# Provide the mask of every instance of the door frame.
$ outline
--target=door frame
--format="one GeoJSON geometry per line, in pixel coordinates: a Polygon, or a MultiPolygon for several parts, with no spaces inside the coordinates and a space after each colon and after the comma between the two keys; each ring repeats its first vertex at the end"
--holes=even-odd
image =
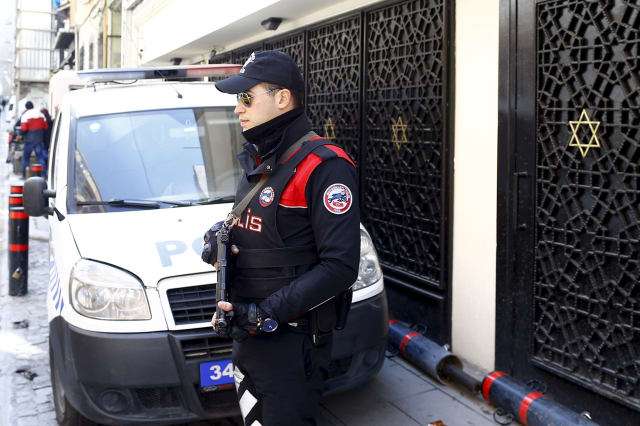
{"type": "Polygon", "coordinates": [[[532,259],[535,259],[536,163],[536,102],[537,78],[536,73],[537,39],[535,27],[537,5],[544,0],[500,0],[498,132],[496,285],[495,367],[526,381],[542,383],[554,399],[578,411],[589,410],[595,420],[604,425],[615,419],[618,424],[628,424],[640,414],[620,401],[616,395],[605,396],[594,392],[587,387],[553,373],[552,369],[538,367],[530,359],[531,346],[530,341],[532,319],[531,315],[519,315],[518,309],[533,309],[533,294],[530,288],[533,278],[532,259]]]}

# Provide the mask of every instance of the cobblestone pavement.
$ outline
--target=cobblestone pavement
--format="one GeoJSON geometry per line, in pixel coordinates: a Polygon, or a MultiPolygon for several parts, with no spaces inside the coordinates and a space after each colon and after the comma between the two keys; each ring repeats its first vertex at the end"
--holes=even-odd
{"type": "MultiPolygon", "coordinates": [[[[49,374],[48,349],[48,326],[46,308],[46,294],[48,282],[48,232],[46,220],[30,218],[29,267],[29,293],[23,297],[8,297],[7,244],[7,199],[10,179],[14,177],[10,172],[10,166],[2,161],[0,167],[0,277],[0,426],[45,426],[56,425],[49,374]]],[[[392,357],[387,359],[379,375],[367,384],[351,391],[326,398],[321,407],[320,425],[424,425],[441,419],[447,426],[468,425],[493,425],[490,409],[476,399],[452,389],[437,384],[400,358],[392,357]]],[[[0,159],[6,158],[6,134],[0,130],[0,159]]],[[[213,423],[200,422],[189,426],[200,426],[213,423]]]]}
{"type": "MultiPolygon", "coordinates": [[[[48,327],[46,307],[46,301],[48,278],[48,231],[46,221],[40,218],[30,220],[31,237],[29,243],[29,293],[23,297],[8,296],[7,246],[7,200],[10,180],[17,177],[11,173],[11,165],[0,162],[0,218],[0,308],[0,425],[36,426],[55,425],[48,365],[48,327]]],[[[0,140],[2,144],[0,151],[0,159],[6,158],[6,133],[0,130],[0,140]]]]}

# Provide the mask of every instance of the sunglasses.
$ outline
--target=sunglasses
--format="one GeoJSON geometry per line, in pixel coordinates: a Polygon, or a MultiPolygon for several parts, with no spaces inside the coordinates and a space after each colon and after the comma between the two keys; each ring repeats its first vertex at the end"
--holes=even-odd
{"type": "Polygon", "coordinates": [[[274,91],[281,90],[283,90],[280,88],[275,88],[267,90],[267,91],[256,94],[252,94],[248,92],[243,92],[237,93],[237,101],[245,107],[250,107],[253,101],[253,98],[257,96],[270,93],[274,91]]]}

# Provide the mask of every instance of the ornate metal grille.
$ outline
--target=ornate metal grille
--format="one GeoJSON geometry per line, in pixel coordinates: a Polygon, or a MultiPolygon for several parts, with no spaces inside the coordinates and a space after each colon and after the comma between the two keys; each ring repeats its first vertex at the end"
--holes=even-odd
{"type": "Polygon", "coordinates": [[[230,52],[233,62],[242,64],[252,51],[261,48],[282,50],[292,55],[303,69],[306,82],[306,108],[315,131],[328,138],[335,138],[360,165],[363,221],[372,235],[387,274],[395,273],[395,281],[409,282],[414,286],[442,290],[447,286],[442,277],[447,256],[441,242],[449,238],[445,218],[449,213],[442,201],[448,199],[443,174],[450,160],[443,157],[443,147],[447,143],[443,118],[446,113],[446,103],[443,97],[447,70],[445,16],[448,12],[445,0],[410,0],[360,11],[333,21],[310,27],[296,33],[230,52]]]}
{"type": "Polygon", "coordinates": [[[233,63],[233,60],[231,52],[224,52],[226,53],[216,55],[211,61],[211,63],[220,64],[229,64],[233,63]]]}
{"type": "Polygon", "coordinates": [[[444,45],[444,1],[419,0],[401,3],[372,11],[367,16],[367,51],[366,72],[368,84],[366,88],[364,105],[366,152],[363,181],[363,213],[383,263],[389,268],[417,275],[436,286],[444,286],[441,282],[442,173],[443,115],[444,45]]]}
{"type": "Polygon", "coordinates": [[[316,132],[328,138],[335,138],[356,161],[358,161],[361,136],[360,131],[360,87],[361,83],[360,74],[361,69],[360,56],[362,47],[360,41],[360,14],[345,19],[309,30],[308,37],[307,108],[308,114],[316,132]]]}
{"type": "Polygon", "coordinates": [[[254,51],[259,51],[264,49],[262,43],[252,45],[244,46],[241,48],[237,49],[232,52],[233,63],[240,64],[240,65],[244,64],[249,57],[254,51]]]}
{"type": "Polygon", "coordinates": [[[537,7],[537,62],[536,229],[533,333],[531,337],[533,362],[586,387],[640,409],[640,234],[640,14],[640,1],[589,2],[575,0],[540,2],[537,7]]]}

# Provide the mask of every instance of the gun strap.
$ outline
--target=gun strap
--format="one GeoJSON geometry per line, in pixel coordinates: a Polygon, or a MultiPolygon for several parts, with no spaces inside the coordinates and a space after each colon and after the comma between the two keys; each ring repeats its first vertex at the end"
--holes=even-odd
{"type": "MultiPolygon", "coordinates": [[[[259,180],[251,189],[242,200],[235,205],[230,213],[234,218],[238,218],[248,205],[253,196],[262,188],[270,176],[264,173],[259,180]]],[[[302,145],[312,137],[316,135],[312,130],[299,139],[287,149],[281,157],[283,159],[288,159],[297,151],[302,147],[302,145]]]]}

